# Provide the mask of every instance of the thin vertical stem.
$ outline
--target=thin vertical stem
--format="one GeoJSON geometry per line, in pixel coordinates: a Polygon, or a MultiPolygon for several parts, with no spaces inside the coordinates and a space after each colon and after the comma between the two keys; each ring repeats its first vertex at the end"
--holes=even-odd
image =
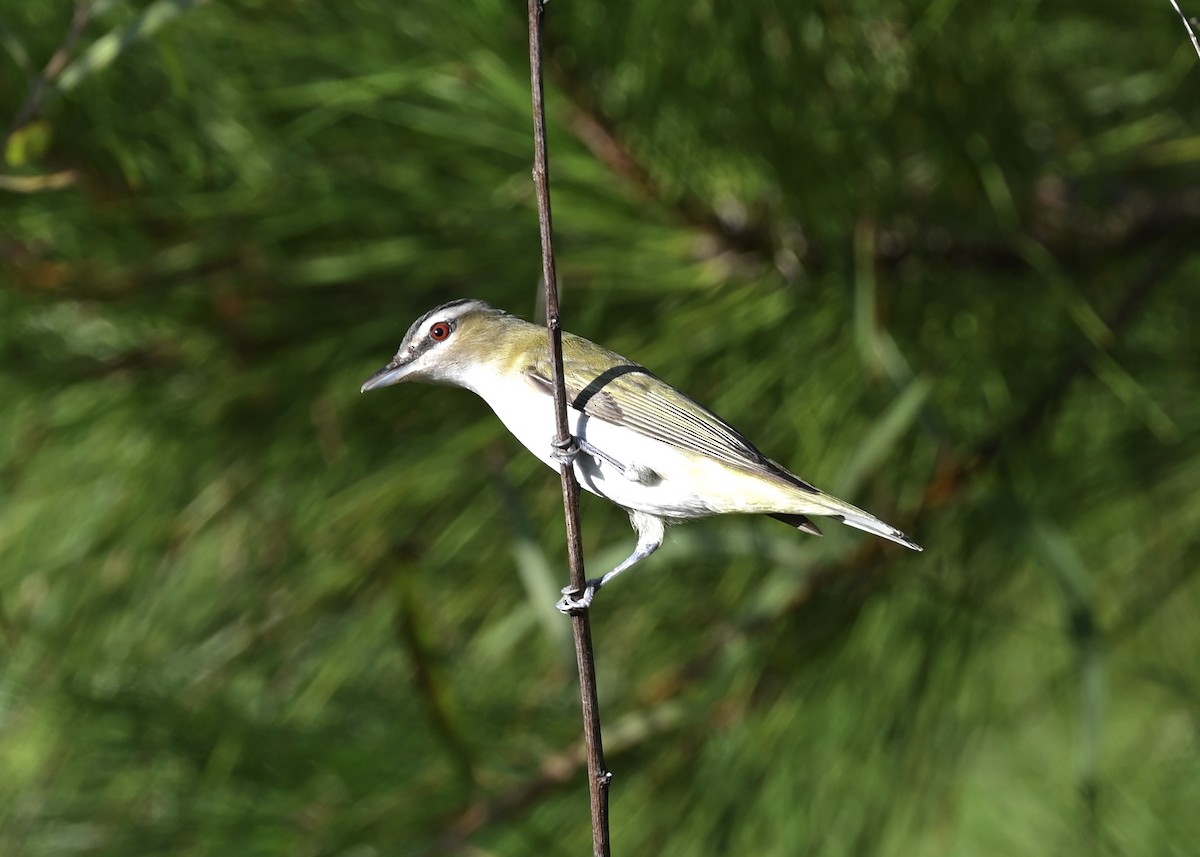
{"type": "MultiPolygon", "coordinates": [[[[542,26],[545,4],[542,0],[529,0],[529,36],[535,155],[533,176],[538,207],[547,314],[547,324],[553,372],[557,445],[564,450],[572,442],[567,415],[562,346],[562,333],[554,252],[550,197],[542,63],[542,26]]],[[[585,745],[588,768],[594,856],[607,857],[611,854],[609,826],[608,797],[611,775],[604,761],[598,697],[589,615],[586,610],[571,615],[580,683],[585,745]]],[[[581,592],[586,582],[579,515],[579,487],[571,462],[560,465],[572,587],[581,592]]]]}

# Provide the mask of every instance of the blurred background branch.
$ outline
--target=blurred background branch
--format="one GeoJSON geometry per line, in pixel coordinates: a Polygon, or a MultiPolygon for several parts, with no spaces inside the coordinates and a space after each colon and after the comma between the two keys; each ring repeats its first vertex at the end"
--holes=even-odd
{"type": "Polygon", "coordinates": [[[1197,38],[1193,23],[1181,10],[1176,0],[1170,0],[1173,7],[1182,22],[1189,37],[1193,47],[1196,52],[1198,57],[1200,57],[1200,42],[1197,38]]]}
{"type": "MultiPolygon", "coordinates": [[[[607,650],[597,672],[619,768],[617,851],[662,854],[1190,854],[1197,831],[1200,609],[1200,376],[1196,58],[1171,18],[1113,2],[968,9],[960,4],[643,4],[574,0],[557,15],[547,54],[549,133],[554,142],[559,275],[571,328],[635,358],[748,431],[772,456],[912,531],[928,550],[914,559],[844,532],[809,539],[769,521],[715,520],[688,526],[592,618],[607,650]]],[[[97,5],[55,80],[77,67],[75,82],[23,124],[13,122],[75,25],[68,5],[0,4],[0,117],[26,131],[0,182],[0,593],[6,656],[0,676],[0,851],[29,855],[221,852],[256,854],[578,853],[588,846],[580,818],[574,665],[562,624],[548,621],[561,496],[471,396],[413,387],[382,410],[359,403],[357,384],[429,305],[472,293],[528,314],[536,201],[529,184],[527,30],[522,12],[502,3],[301,2],[283,11],[245,0],[193,9],[163,1],[97,5]]],[[[584,500],[592,563],[614,565],[630,538],[621,512],[584,500]]]]}
{"type": "Polygon", "coordinates": [[[71,54],[90,20],[92,13],[92,4],[78,1],[67,32],[61,44],[55,51],[42,71],[33,82],[26,100],[18,109],[9,126],[4,138],[3,151],[7,152],[10,138],[41,112],[43,100],[49,86],[58,78],[70,59],[71,54]]]}

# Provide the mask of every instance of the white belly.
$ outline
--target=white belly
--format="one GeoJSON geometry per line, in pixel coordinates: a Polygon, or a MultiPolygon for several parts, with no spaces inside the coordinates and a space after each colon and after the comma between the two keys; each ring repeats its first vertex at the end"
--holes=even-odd
{"type": "MultiPolygon", "coordinates": [[[[578,455],[574,470],[579,483],[585,489],[626,508],[666,517],[691,518],[730,512],[761,512],[785,508],[787,503],[777,488],[711,459],[692,454],[629,429],[586,415],[568,406],[568,424],[572,435],[583,439],[620,466],[586,454],[578,455]]],[[[552,400],[519,380],[516,384],[497,385],[493,377],[488,396],[477,390],[513,435],[538,458],[557,471],[560,467],[553,455],[552,441],[556,434],[552,400]]]]}

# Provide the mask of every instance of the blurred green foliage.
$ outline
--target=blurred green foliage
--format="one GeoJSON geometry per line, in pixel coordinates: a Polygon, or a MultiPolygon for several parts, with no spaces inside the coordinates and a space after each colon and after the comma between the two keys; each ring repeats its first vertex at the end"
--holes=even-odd
{"type": "MultiPolygon", "coordinates": [[[[725,415],[779,460],[902,527],[928,548],[916,556],[847,530],[812,539],[767,520],[710,520],[673,531],[664,551],[602,596],[594,612],[618,854],[1184,855],[1200,840],[1200,583],[1200,288],[1200,70],[1170,5],[1071,1],[1049,4],[553,0],[549,16],[551,159],[566,326],[639,360],[725,415]]],[[[468,393],[411,386],[359,398],[358,383],[386,360],[412,318],[443,299],[474,295],[528,316],[535,311],[539,259],[533,199],[525,11],[519,2],[99,2],[32,112],[21,108],[72,26],[69,5],[0,0],[0,116],[8,130],[0,192],[0,855],[585,854],[589,837],[573,658],[553,594],[565,579],[558,485],[468,393]]],[[[633,539],[621,512],[586,497],[583,524],[593,570],[622,558],[633,539]]]]}

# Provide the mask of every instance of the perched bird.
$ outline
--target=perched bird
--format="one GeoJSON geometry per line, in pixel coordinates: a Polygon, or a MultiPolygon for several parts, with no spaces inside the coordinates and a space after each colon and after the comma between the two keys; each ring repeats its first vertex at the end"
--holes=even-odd
{"type": "MultiPolygon", "coordinates": [[[[891,526],[860,509],[823,492],[761,453],[747,438],[715,414],[637,364],[586,339],[564,332],[562,341],[569,428],[579,447],[572,452],[574,472],[582,487],[626,509],[638,539],[633,554],[603,576],[588,581],[583,592],[567,587],[556,607],[565,614],[588,608],[599,588],[661,547],[667,523],[725,513],[763,513],[813,535],[822,534],[807,516],[824,515],[920,552],[922,548],[891,526]]],[[[481,396],[515,437],[538,458],[557,470],[563,453],[556,448],[552,370],[546,330],[476,299],[459,299],[434,308],[411,325],[392,360],[362,385],[362,392],[412,380],[463,387],[481,396]]]]}

